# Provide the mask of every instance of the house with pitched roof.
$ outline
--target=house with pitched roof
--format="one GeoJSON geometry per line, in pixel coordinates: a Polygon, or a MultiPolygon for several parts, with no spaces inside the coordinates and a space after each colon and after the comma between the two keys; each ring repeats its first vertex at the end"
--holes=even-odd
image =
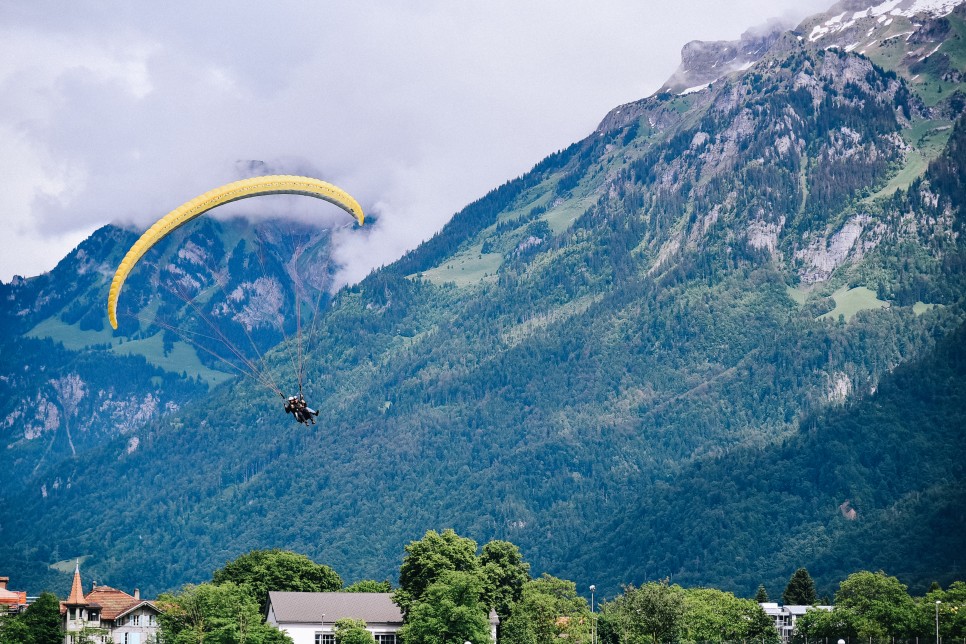
{"type": "Polygon", "coordinates": [[[13,591],[8,589],[9,577],[5,576],[0,576],[0,612],[5,613],[14,613],[22,611],[27,605],[27,597],[25,591],[13,591]]]}
{"type": "Polygon", "coordinates": [[[90,592],[84,595],[78,564],[75,569],[71,591],[67,600],[61,603],[61,611],[64,634],[64,644],[76,644],[83,634],[97,644],[150,644],[157,639],[159,609],[151,601],[141,599],[137,588],[132,596],[111,586],[93,584],[90,592]]]}
{"type": "MultiPolygon", "coordinates": [[[[334,621],[345,618],[359,619],[365,621],[377,644],[401,644],[397,633],[403,625],[403,616],[398,606],[391,601],[392,593],[303,592],[283,592],[273,591],[269,593],[266,621],[286,632],[295,644],[335,644],[334,621]]],[[[494,612],[490,614],[491,638],[495,643],[498,618],[494,612]]]]}

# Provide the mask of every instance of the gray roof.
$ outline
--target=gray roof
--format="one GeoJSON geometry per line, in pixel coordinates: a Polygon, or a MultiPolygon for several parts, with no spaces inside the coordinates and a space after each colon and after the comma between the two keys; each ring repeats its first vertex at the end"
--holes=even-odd
{"type": "Polygon", "coordinates": [[[280,623],[330,623],[343,618],[363,619],[367,623],[395,623],[402,624],[403,618],[400,609],[391,600],[391,593],[305,592],[292,592],[270,591],[269,596],[269,603],[274,612],[276,621],[280,623]]]}

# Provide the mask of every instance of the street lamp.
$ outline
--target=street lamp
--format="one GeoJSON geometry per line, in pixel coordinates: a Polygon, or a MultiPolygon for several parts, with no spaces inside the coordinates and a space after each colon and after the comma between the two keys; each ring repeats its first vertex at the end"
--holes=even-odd
{"type": "Polygon", "coordinates": [[[596,644],[596,620],[595,616],[594,595],[596,589],[595,585],[590,585],[591,599],[592,623],[592,644],[596,644]]]}
{"type": "Polygon", "coordinates": [[[939,625],[939,616],[938,612],[940,604],[941,604],[941,600],[936,600],[935,604],[936,604],[935,618],[936,628],[936,644],[940,644],[939,625]]]}

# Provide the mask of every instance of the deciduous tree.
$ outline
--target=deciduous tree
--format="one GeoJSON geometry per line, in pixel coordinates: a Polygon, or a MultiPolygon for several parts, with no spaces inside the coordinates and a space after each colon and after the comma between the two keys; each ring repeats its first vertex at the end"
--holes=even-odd
{"type": "Polygon", "coordinates": [[[495,540],[484,545],[479,561],[481,578],[484,584],[484,599],[488,606],[493,607],[503,623],[509,616],[512,606],[522,598],[524,584],[530,580],[530,565],[524,561],[518,547],[509,541],[495,540]]]}
{"type": "Polygon", "coordinates": [[[686,607],[684,590],[677,585],[671,586],[667,580],[660,582],[651,582],[638,587],[632,585],[624,586],[624,593],[610,602],[604,602],[601,607],[601,629],[622,644],[641,642],[650,642],[655,644],[680,638],[686,607]]]}
{"type": "Polygon", "coordinates": [[[375,639],[371,632],[367,630],[367,625],[365,621],[358,619],[344,618],[336,621],[333,626],[336,644],[375,644],[375,639]]]}
{"type": "Polygon", "coordinates": [[[13,615],[0,619],[0,644],[61,644],[64,637],[63,633],[58,599],[53,593],[44,592],[22,613],[17,615],[13,615]]]}
{"type": "Polygon", "coordinates": [[[179,594],[161,594],[157,601],[162,612],[159,616],[160,638],[164,644],[232,644],[239,641],[248,644],[291,644],[291,639],[275,627],[264,623],[258,605],[247,589],[230,582],[219,584],[186,585],[179,594]]]}
{"type": "Polygon", "coordinates": [[[574,582],[560,579],[544,573],[540,578],[526,582],[523,587],[520,600],[514,605],[506,622],[501,624],[500,639],[509,644],[553,644],[563,639],[573,643],[589,641],[591,617],[586,600],[578,595],[574,582]]]}
{"type": "Polygon", "coordinates": [[[393,599],[406,617],[413,604],[421,600],[424,592],[446,572],[454,571],[471,573],[477,575],[479,564],[476,554],[477,543],[471,539],[461,537],[450,528],[438,534],[435,530],[427,531],[421,540],[412,542],[405,547],[406,552],[400,569],[399,588],[393,593],[393,599]]]}
{"type": "Polygon", "coordinates": [[[386,581],[364,580],[360,580],[345,588],[343,592],[377,593],[387,593],[392,591],[391,583],[387,580],[386,581]]]}
{"type": "Polygon", "coordinates": [[[332,569],[325,565],[316,563],[304,555],[278,549],[270,550],[254,550],[231,561],[213,574],[213,582],[218,585],[226,583],[233,583],[247,588],[259,607],[264,607],[267,603],[269,591],[329,592],[341,590],[343,583],[341,577],[332,569]]]}
{"type": "Polygon", "coordinates": [[[715,589],[705,588],[684,590],[685,608],[681,639],[690,642],[712,642],[748,640],[770,644],[778,644],[779,634],[773,622],[753,600],[739,598],[730,593],[715,589]]]}
{"type": "Polygon", "coordinates": [[[917,613],[915,605],[905,586],[897,578],[889,576],[882,571],[875,573],[863,571],[851,575],[842,582],[835,597],[836,608],[851,610],[857,617],[858,636],[884,639],[894,637],[913,636],[921,629],[917,628],[917,613]]]}
{"type": "Polygon", "coordinates": [[[486,608],[481,600],[484,585],[475,573],[460,571],[444,571],[439,576],[411,606],[406,622],[400,632],[402,639],[409,644],[454,644],[464,642],[475,644],[492,644],[486,608]]]}

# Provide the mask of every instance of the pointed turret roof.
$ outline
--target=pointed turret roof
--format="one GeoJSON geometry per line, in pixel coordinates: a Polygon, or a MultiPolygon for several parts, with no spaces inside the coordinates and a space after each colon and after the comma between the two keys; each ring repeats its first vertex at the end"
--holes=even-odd
{"type": "Polygon", "coordinates": [[[75,564],[75,569],[72,586],[70,594],[66,602],[67,605],[86,605],[87,603],[84,597],[79,569],[79,561],[75,564]]]}

